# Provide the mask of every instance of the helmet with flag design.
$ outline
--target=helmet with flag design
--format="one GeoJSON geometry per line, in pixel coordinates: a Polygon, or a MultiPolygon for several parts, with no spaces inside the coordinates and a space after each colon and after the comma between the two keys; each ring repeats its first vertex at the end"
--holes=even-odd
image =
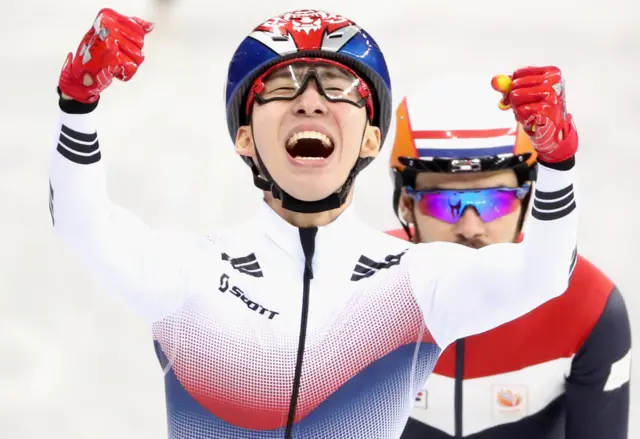
{"type": "MultiPolygon", "coordinates": [[[[238,47],[229,65],[225,91],[225,101],[228,127],[231,138],[234,142],[239,128],[251,122],[252,105],[256,102],[262,103],[259,96],[265,85],[260,79],[276,69],[295,63],[320,63],[338,66],[349,75],[358,79],[357,92],[351,96],[357,96],[359,105],[366,106],[369,122],[380,129],[383,142],[391,122],[391,86],[387,66],[382,52],[370,35],[352,21],[339,15],[319,10],[298,10],[274,17],[257,27],[238,47]]],[[[285,209],[308,213],[324,211],[338,207],[345,202],[358,172],[368,165],[372,158],[359,158],[340,190],[324,199],[316,201],[301,201],[287,194],[273,179],[257,154],[258,167],[250,157],[243,157],[254,173],[254,183],[261,189],[272,192],[275,198],[281,199],[285,209]]],[[[335,98],[336,102],[357,98],[340,96],[335,98]]],[[[332,96],[323,90],[324,97],[331,100],[332,96]]]]}
{"type": "MultiPolygon", "coordinates": [[[[393,205],[394,213],[400,218],[398,211],[402,188],[414,188],[417,174],[423,172],[448,173],[472,173],[512,169],[516,174],[519,184],[536,180],[536,153],[528,136],[511,112],[501,110],[498,105],[499,95],[490,87],[490,80],[460,75],[451,75],[444,79],[433,80],[414,89],[403,98],[396,111],[396,132],[390,159],[390,169],[394,186],[393,205]]],[[[408,234],[406,225],[401,221],[408,234]]]]}

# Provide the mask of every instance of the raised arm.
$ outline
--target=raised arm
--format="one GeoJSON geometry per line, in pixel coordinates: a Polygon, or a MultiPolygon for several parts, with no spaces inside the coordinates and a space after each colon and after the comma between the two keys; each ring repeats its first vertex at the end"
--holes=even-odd
{"type": "Polygon", "coordinates": [[[62,72],[59,85],[61,114],[51,159],[49,190],[50,196],[49,206],[55,232],[69,245],[95,280],[112,294],[123,300],[137,312],[150,321],[159,319],[179,307],[185,292],[196,288],[205,251],[200,245],[181,236],[152,230],[134,215],[111,202],[107,194],[105,174],[97,132],[94,120],[99,93],[109,84],[114,76],[127,79],[133,75],[142,59],[141,46],[144,33],[151,27],[141,20],[129,19],[109,10],[103,10],[84,39],[74,59],[70,53],[62,72]],[[126,39],[120,30],[127,28],[126,39]]]}
{"type": "Polygon", "coordinates": [[[439,345],[444,347],[456,339],[486,331],[521,316],[565,291],[576,261],[576,247],[578,228],[578,203],[575,187],[575,152],[579,141],[570,115],[565,115],[563,81],[557,68],[526,68],[513,73],[513,85],[509,79],[502,104],[513,107],[516,116],[530,136],[538,154],[538,177],[532,199],[532,213],[528,219],[524,241],[520,244],[495,244],[477,250],[449,243],[419,244],[408,254],[413,287],[424,314],[425,322],[439,345]]]}

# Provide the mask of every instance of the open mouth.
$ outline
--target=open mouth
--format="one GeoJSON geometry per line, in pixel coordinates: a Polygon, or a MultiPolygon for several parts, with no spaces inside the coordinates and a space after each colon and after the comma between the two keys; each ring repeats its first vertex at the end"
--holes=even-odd
{"type": "Polygon", "coordinates": [[[287,151],[292,158],[299,160],[319,161],[327,158],[332,154],[334,147],[332,140],[327,135],[314,131],[301,131],[290,137],[286,144],[287,151]]]}

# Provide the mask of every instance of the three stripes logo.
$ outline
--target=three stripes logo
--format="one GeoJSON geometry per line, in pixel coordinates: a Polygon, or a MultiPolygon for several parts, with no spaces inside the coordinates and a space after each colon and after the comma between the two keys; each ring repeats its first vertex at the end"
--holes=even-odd
{"type": "Polygon", "coordinates": [[[97,133],[88,134],[75,131],[62,124],[60,136],[58,142],[57,150],[62,156],[75,163],[83,165],[92,164],[99,161],[101,157],[97,133]]]}
{"type": "Polygon", "coordinates": [[[242,273],[258,278],[263,277],[263,273],[260,266],[254,253],[252,253],[246,256],[237,258],[231,258],[227,253],[222,253],[222,260],[229,262],[234,269],[242,273]]]}
{"type": "Polygon", "coordinates": [[[384,258],[384,262],[377,262],[363,255],[359,259],[354,269],[351,279],[351,281],[357,281],[371,276],[382,269],[386,269],[399,264],[402,257],[406,252],[406,250],[396,255],[389,255],[384,258]]]}
{"type": "Polygon", "coordinates": [[[560,190],[552,192],[546,192],[535,189],[532,212],[532,216],[537,219],[543,221],[550,221],[562,218],[570,214],[576,207],[573,184],[572,184],[560,190]]]}
{"type": "Polygon", "coordinates": [[[578,257],[577,246],[572,253],[572,258],[569,271],[569,278],[570,280],[572,276],[576,266],[578,257]]]}
{"type": "Polygon", "coordinates": [[[55,226],[54,207],[54,191],[51,184],[51,181],[49,181],[49,207],[51,219],[54,226],[55,226]]]}

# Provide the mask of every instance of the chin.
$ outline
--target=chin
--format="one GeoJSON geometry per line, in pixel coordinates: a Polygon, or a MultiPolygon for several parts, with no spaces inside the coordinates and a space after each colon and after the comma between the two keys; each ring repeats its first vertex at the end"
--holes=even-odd
{"type": "Polygon", "coordinates": [[[330,184],[330,182],[324,182],[321,176],[313,176],[307,175],[290,182],[290,184],[279,186],[290,195],[300,200],[310,202],[321,200],[336,192],[341,186],[342,182],[330,184]]]}
{"type": "Polygon", "coordinates": [[[307,187],[303,188],[299,188],[295,190],[290,191],[283,188],[288,194],[300,200],[310,202],[322,200],[330,195],[336,191],[331,191],[323,190],[320,188],[307,187]]]}

